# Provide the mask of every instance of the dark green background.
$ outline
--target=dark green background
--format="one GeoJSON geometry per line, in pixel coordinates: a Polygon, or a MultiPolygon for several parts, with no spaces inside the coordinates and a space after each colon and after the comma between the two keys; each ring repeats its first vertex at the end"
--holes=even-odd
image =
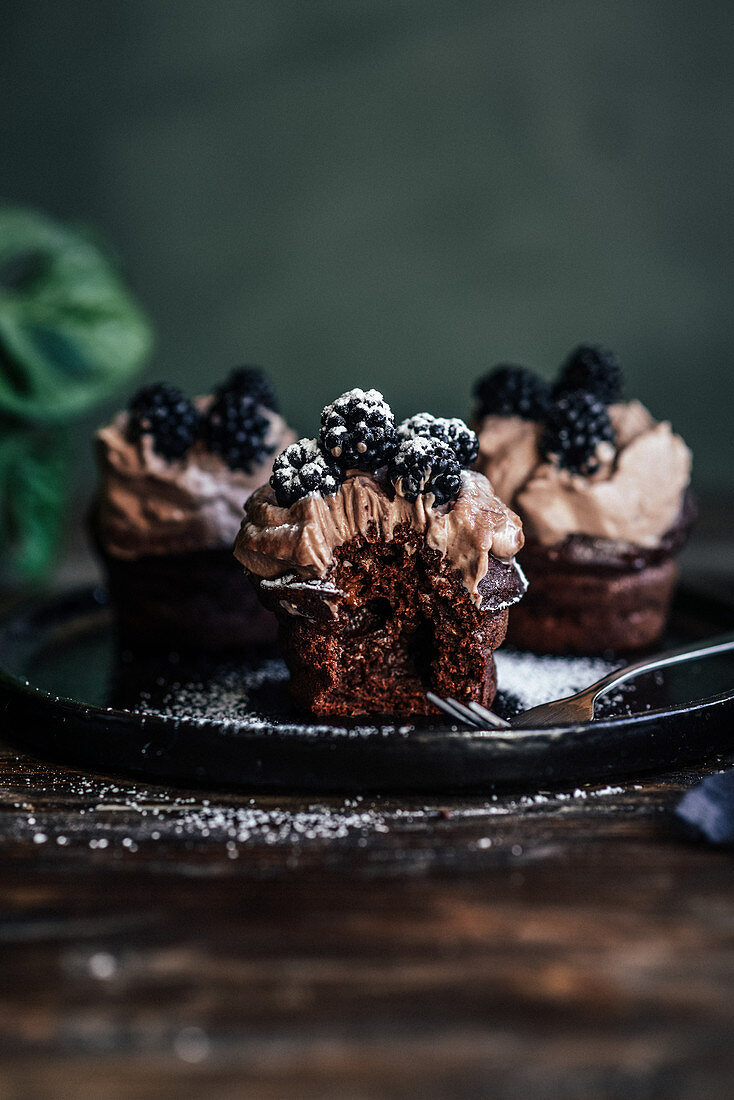
{"type": "Polygon", "coordinates": [[[732,479],[733,247],[731,223],[734,116],[734,16],[731,2],[532,0],[423,2],[419,0],[88,0],[4,4],[0,24],[2,74],[0,185],[4,198],[96,224],[118,247],[134,285],[157,325],[160,345],[149,373],[203,391],[237,361],[261,362],[277,378],[286,412],[300,432],[313,435],[322,404],[353,384],[382,388],[400,417],[424,407],[439,414],[467,414],[473,378],[499,360],[520,361],[550,374],[569,347],[580,340],[604,341],[622,353],[630,391],[673,422],[696,451],[697,482],[705,491],[728,491],[732,479]]]}

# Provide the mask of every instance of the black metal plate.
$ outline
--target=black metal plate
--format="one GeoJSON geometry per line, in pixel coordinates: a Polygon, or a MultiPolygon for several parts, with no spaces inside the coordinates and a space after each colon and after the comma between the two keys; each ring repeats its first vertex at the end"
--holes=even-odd
{"type": "MultiPolygon", "coordinates": [[[[3,735],[24,749],[71,764],[106,772],[121,772],[167,783],[251,789],[355,792],[436,791],[488,791],[503,785],[531,789],[621,777],[705,759],[733,745],[734,658],[728,655],[666,673],[666,679],[644,677],[607,708],[607,714],[593,723],[553,729],[476,732],[438,720],[336,719],[316,722],[295,711],[288,702],[284,671],[275,652],[259,650],[234,663],[185,658],[175,654],[117,655],[111,617],[103,591],[85,590],[20,609],[0,624],[0,707],[3,735]]],[[[734,610],[709,597],[682,591],[676,601],[670,644],[717,634],[734,626],[734,610]]],[[[518,702],[500,693],[495,709],[510,715],[518,702]]],[[[522,667],[532,678],[534,658],[524,654],[522,667]]]]}

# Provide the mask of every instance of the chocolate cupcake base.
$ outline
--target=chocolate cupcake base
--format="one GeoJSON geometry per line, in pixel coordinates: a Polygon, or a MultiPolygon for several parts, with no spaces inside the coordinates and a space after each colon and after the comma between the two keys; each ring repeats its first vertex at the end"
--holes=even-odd
{"type": "Polygon", "coordinates": [[[513,612],[507,639],[515,646],[539,652],[555,653],[592,654],[608,651],[634,651],[654,645],[664,630],[677,576],[677,568],[673,558],[639,568],[613,568],[555,560],[531,553],[521,561],[530,585],[522,603],[513,612]]]}
{"type": "Polygon", "coordinates": [[[405,715],[435,713],[425,692],[490,705],[497,689],[493,652],[505,638],[509,605],[521,596],[525,586],[515,568],[490,559],[489,571],[480,584],[482,608],[478,610],[457,571],[408,526],[396,528],[390,543],[359,536],[336,550],[334,565],[325,581],[305,581],[293,576],[257,583],[262,601],[278,615],[282,650],[291,673],[291,693],[296,702],[316,714],[355,715],[374,713],[405,715]]]}
{"type": "Polygon", "coordinates": [[[515,646],[541,653],[597,654],[607,652],[629,652],[650,647],[658,642],[665,628],[678,575],[675,555],[683,546],[697,515],[695,500],[690,490],[686,493],[678,520],[663,536],[658,546],[647,549],[624,542],[575,534],[556,546],[545,547],[529,538],[523,550],[521,563],[529,583],[528,593],[513,614],[507,639],[515,646]]]}
{"type": "Polygon", "coordinates": [[[117,558],[100,550],[116,615],[121,644],[132,647],[159,647],[206,652],[218,652],[236,649],[256,643],[274,641],[277,634],[277,620],[259,601],[246,574],[228,548],[197,551],[175,555],[151,555],[131,560],[117,558]]]}

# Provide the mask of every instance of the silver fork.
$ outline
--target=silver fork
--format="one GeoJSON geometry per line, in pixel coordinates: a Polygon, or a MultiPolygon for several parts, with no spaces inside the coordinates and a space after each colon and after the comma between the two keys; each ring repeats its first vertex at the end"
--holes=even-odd
{"type": "Polygon", "coordinates": [[[432,693],[427,693],[427,698],[436,706],[454,718],[481,729],[492,728],[501,729],[572,725],[593,720],[595,706],[599,699],[613,688],[640,674],[703,657],[734,650],[734,632],[715,638],[704,644],[689,645],[671,650],[654,657],[644,659],[609,674],[590,686],[571,696],[536,706],[514,717],[509,721],[501,718],[475,702],[463,704],[452,698],[443,699],[432,693]]]}

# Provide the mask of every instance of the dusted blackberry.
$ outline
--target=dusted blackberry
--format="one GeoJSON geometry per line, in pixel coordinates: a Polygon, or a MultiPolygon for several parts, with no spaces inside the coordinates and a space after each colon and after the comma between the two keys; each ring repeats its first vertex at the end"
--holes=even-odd
{"type": "Polygon", "coordinates": [[[599,469],[600,464],[596,454],[596,448],[601,442],[614,443],[614,431],[605,406],[597,397],[587,391],[575,390],[564,395],[550,408],[540,443],[541,450],[546,457],[557,456],[560,465],[573,473],[591,475],[599,469]]]}
{"type": "Polygon", "coordinates": [[[206,414],[204,425],[204,437],[208,450],[221,456],[230,469],[252,473],[253,466],[275,451],[275,447],[266,441],[272,422],[261,412],[261,407],[247,394],[234,389],[223,389],[216,398],[206,414]]]}
{"type": "Polygon", "coordinates": [[[379,392],[373,389],[366,391],[354,389],[343,394],[323,410],[321,418],[320,440],[322,448],[343,470],[354,469],[373,471],[386,464],[397,447],[397,438],[392,410],[379,392]]]}
{"type": "Polygon", "coordinates": [[[546,382],[527,369],[517,366],[502,365],[497,367],[479,380],[474,386],[474,395],[478,402],[477,414],[481,417],[489,415],[516,416],[530,420],[542,420],[550,404],[550,388],[546,382]]]}
{"type": "Polygon", "coordinates": [[[420,494],[434,494],[434,505],[441,505],[457,498],[461,487],[461,467],[452,448],[441,440],[420,436],[403,440],[388,465],[388,477],[398,495],[413,503],[420,494]]]}
{"type": "Polygon", "coordinates": [[[460,465],[465,468],[471,467],[476,460],[479,450],[479,442],[476,434],[460,418],[438,418],[428,413],[420,413],[403,421],[398,428],[399,440],[420,437],[437,439],[447,444],[453,451],[460,465]]]}
{"type": "Polygon", "coordinates": [[[154,451],[168,460],[181,458],[195,441],[199,426],[199,413],[191,401],[177,388],[168,384],[158,383],[139,390],[130,403],[128,433],[130,440],[135,443],[144,435],[150,435],[154,451]]]}
{"type": "Polygon", "coordinates": [[[290,445],[275,459],[270,484],[275,491],[277,502],[281,507],[289,507],[298,500],[313,492],[318,492],[323,496],[332,495],[336,493],[343,479],[342,471],[324,455],[316,440],[304,438],[290,445]]]}
{"type": "Polygon", "coordinates": [[[553,396],[558,397],[568,392],[580,389],[589,391],[606,405],[614,404],[622,399],[623,377],[621,366],[615,353],[599,346],[581,345],[574,350],[565,362],[558,380],[553,389],[553,396]]]}
{"type": "Polygon", "coordinates": [[[234,369],[216,391],[217,396],[227,391],[240,393],[251,398],[253,402],[263,406],[275,412],[279,412],[279,403],[272,384],[265,372],[260,367],[248,366],[243,366],[234,369]]]}

